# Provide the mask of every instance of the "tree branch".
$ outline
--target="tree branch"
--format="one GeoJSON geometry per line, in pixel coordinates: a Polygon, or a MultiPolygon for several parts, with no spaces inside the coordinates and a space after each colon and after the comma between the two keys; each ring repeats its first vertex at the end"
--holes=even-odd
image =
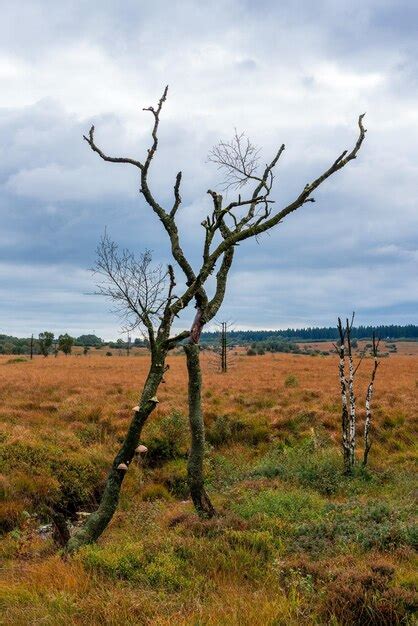
{"type": "MultiPolygon", "coordinates": [[[[355,158],[364,140],[366,131],[362,123],[364,114],[359,117],[358,124],[360,129],[358,138],[354,147],[350,153],[344,157],[340,156],[334,164],[312,183],[305,186],[304,191],[291,203],[274,216],[270,217],[255,225],[250,225],[243,229],[237,228],[231,230],[230,235],[222,240],[213,252],[205,258],[200,270],[195,279],[188,287],[179,300],[179,303],[174,303],[172,310],[173,314],[177,315],[181,309],[188,305],[196,292],[202,285],[213,270],[217,261],[224,252],[231,247],[248,238],[257,236],[278,224],[289,214],[304,204],[311,192],[333,174],[343,168],[347,163],[355,158]]],[[[272,163],[277,161],[283,151],[281,148],[276,155],[272,163]]]]}
{"type": "Polygon", "coordinates": [[[111,157],[106,155],[95,143],[94,138],[95,126],[91,125],[88,136],[83,135],[83,139],[88,143],[93,151],[99,154],[99,155],[104,161],[116,163],[124,163],[131,164],[135,166],[141,170],[143,170],[144,166],[140,161],[131,158],[123,157],[111,157]]]}

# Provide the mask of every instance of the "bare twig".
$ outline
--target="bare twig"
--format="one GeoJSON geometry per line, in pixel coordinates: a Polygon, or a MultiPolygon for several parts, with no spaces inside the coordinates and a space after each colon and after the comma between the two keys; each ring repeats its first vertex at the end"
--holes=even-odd
{"type": "Polygon", "coordinates": [[[213,147],[208,156],[208,161],[215,163],[220,171],[225,172],[225,178],[222,184],[224,190],[231,188],[238,189],[242,187],[251,179],[259,181],[262,179],[255,175],[258,167],[260,150],[246,137],[245,133],[238,134],[236,128],[233,138],[229,141],[220,141],[217,145],[213,147]]]}

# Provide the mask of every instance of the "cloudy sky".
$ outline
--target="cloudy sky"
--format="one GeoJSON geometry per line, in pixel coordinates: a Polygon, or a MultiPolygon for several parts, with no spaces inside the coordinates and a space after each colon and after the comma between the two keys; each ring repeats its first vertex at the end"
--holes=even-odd
{"type": "MultiPolygon", "coordinates": [[[[0,32],[0,332],[25,336],[45,329],[76,334],[93,331],[105,338],[117,337],[120,323],[105,300],[93,295],[94,279],[89,271],[94,262],[96,245],[105,227],[116,242],[138,252],[151,248],[155,259],[166,263],[170,256],[164,233],[138,193],[138,177],[134,168],[103,163],[81,138],[94,122],[97,142],[109,153],[143,158],[149,143],[150,115],[141,109],[157,102],[166,83],[171,87],[160,125],[160,150],[151,174],[152,189],[162,204],[170,202],[175,172],[183,170],[183,207],[178,217],[185,248],[197,268],[202,234],[201,221],[210,208],[206,190],[221,183],[215,166],[207,162],[208,151],[220,138],[229,139],[237,126],[262,148],[262,162],[267,161],[281,142],[287,145],[275,182],[274,199],[280,208],[357,139],[357,115],[366,111],[367,138],[358,158],[315,193],[316,203],[305,206],[257,242],[245,242],[239,247],[220,319],[232,320],[237,328],[276,328],[334,324],[336,316],[356,310],[358,323],[418,323],[418,41],[416,37],[418,6],[414,0],[291,1],[257,0],[167,1],[117,0],[57,2],[46,0],[2,1],[0,32]]],[[[178,324],[184,326],[192,316],[191,310],[178,324]]]]}

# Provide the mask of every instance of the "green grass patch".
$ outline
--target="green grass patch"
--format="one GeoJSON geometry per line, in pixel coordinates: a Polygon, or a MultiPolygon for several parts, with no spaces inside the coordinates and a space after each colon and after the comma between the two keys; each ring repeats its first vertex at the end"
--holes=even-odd
{"type": "Polygon", "coordinates": [[[296,490],[284,491],[280,489],[269,489],[258,493],[256,492],[247,492],[238,502],[231,504],[231,509],[236,513],[245,519],[250,519],[256,516],[265,516],[287,521],[298,520],[312,521],[320,517],[326,503],[324,499],[315,494],[311,494],[301,490],[296,490]]]}

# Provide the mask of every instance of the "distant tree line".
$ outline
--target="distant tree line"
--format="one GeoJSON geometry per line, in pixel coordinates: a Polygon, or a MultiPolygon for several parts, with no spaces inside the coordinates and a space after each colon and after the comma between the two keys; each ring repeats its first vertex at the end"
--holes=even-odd
{"type": "MultiPolygon", "coordinates": [[[[302,329],[268,330],[228,331],[228,338],[230,345],[244,345],[262,349],[273,352],[298,352],[299,348],[294,342],[313,341],[334,341],[338,339],[338,330],[333,327],[309,328],[302,329]]],[[[373,333],[385,340],[418,340],[418,325],[402,325],[359,326],[352,329],[352,340],[359,339],[372,339],[373,333]]],[[[0,334],[0,354],[30,354],[31,337],[21,338],[0,334]]],[[[70,345],[92,348],[100,348],[106,346],[115,349],[124,349],[128,348],[128,342],[122,339],[108,342],[93,334],[86,334],[75,338],[71,338],[74,342],[70,345]]],[[[216,345],[219,341],[219,332],[203,332],[201,336],[201,344],[206,345],[216,345]]],[[[34,340],[34,354],[42,354],[43,341],[42,332],[40,338],[34,340]]],[[[135,338],[129,345],[136,347],[148,347],[147,339],[135,338]]],[[[69,353],[68,348],[70,343],[65,333],[65,341],[61,340],[61,348],[67,346],[63,353],[69,353]]],[[[53,350],[54,340],[53,339],[49,347],[53,350]]]]}
{"type": "MultiPolygon", "coordinates": [[[[267,342],[273,342],[279,340],[287,340],[292,342],[301,341],[334,341],[338,339],[338,331],[336,327],[310,327],[302,329],[268,330],[231,331],[228,333],[230,342],[239,345],[250,345],[254,343],[267,342]]],[[[418,340],[418,325],[402,325],[359,326],[352,329],[352,339],[371,339],[374,333],[383,339],[389,339],[393,340],[400,339],[418,340]]],[[[210,344],[218,342],[219,337],[219,333],[215,332],[203,332],[201,338],[202,343],[210,344]]]]}
{"type": "MultiPolygon", "coordinates": [[[[93,334],[88,334],[82,335],[76,338],[72,337],[67,333],[62,334],[55,338],[53,332],[45,331],[38,335],[33,341],[33,354],[41,354],[45,356],[61,351],[65,354],[70,354],[73,346],[83,347],[85,355],[92,348],[100,348],[106,346],[110,348],[127,350],[128,342],[120,339],[114,342],[105,342],[99,337],[93,334]]],[[[3,334],[0,334],[0,354],[30,355],[31,350],[31,338],[20,338],[3,334]]],[[[147,341],[136,337],[130,344],[130,346],[141,347],[147,347],[147,341]]]]}

